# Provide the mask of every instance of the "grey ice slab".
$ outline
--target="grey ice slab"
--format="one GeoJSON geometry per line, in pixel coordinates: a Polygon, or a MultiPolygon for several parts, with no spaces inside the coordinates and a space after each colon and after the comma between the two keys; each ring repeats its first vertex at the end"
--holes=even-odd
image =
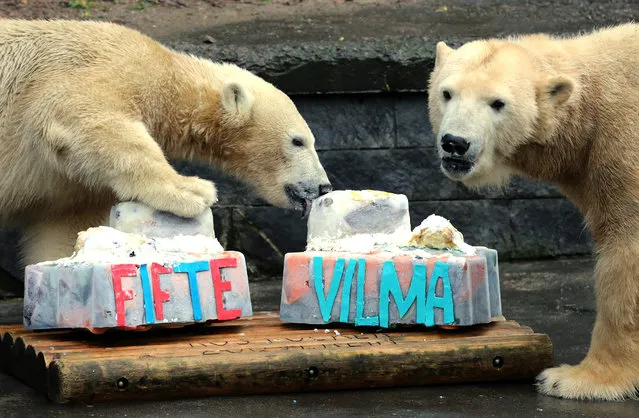
{"type": "Polygon", "coordinates": [[[196,218],[187,218],[179,217],[170,213],[166,212],[157,211],[150,207],[137,202],[124,202],[113,206],[111,210],[109,225],[111,227],[127,233],[134,233],[152,237],[172,237],[178,235],[204,235],[214,237],[215,235],[212,210],[206,210],[196,218]]]}
{"type": "Polygon", "coordinates": [[[327,194],[317,199],[313,202],[308,221],[308,242],[315,239],[334,240],[360,234],[393,234],[399,232],[410,233],[410,220],[407,196],[400,194],[395,194],[373,191],[360,191],[338,190],[327,194]]]}

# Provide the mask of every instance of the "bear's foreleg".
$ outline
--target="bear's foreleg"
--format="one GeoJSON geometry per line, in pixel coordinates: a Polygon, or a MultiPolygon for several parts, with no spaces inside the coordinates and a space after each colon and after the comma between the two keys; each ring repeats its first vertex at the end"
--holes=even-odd
{"type": "Polygon", "coordinates": [[[619,240],[615,245],[604,246],[600,252],[595,274],[596,278],[597,316],[587,357],[577,366],[563,365],[545,370],[536,378],[539,392],[549,395],[572,399],[610,400],[637,399],[639,384],[639,243],[630,243],[619,240]]]}
{"type": "Polygon", "coordinates": [[[186,217],[196,217],[218,200],[215,186],[212,182],[195,177],[185,177],[176,172],[166,159],[162,150],[156,141],[151,137],[143,123],[128,120],[124,117],[117,115],[110,117],[101,115],[99,123],[95,122],[87,127],[87,120],[78,120],[77,125],[85,124],[77,132],[74,128],[53,128],[48,138],[53,148],[58,151],[55,155],[55,165],[65,172],[71,179],[79,182],[90,188],[108,187],[113,190],[119,201],[138,200],[158,210],[170,212],[176,215],[186,217]]]}

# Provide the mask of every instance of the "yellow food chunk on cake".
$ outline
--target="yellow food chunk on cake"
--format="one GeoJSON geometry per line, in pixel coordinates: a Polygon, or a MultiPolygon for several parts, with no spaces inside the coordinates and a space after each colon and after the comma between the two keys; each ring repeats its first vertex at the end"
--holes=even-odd
{"type": "Polygon", "coordinates": [[[462,250],[468,245],[464,243],[463,235],[446,219],[440,216],[435,215],[431,215],[413,230],[413,234],[408,245],[438,249],[458,249],[462,250]]]}

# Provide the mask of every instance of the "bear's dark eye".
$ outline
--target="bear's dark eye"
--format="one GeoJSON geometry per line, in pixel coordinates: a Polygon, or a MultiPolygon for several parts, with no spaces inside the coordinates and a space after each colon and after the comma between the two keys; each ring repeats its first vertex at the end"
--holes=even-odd
{"type": "Polygon", "coordinates": [[[448,90],[444,90],[442,93],[444,99],[447,101],[451,99],[451,95],[449,91],[448,90]]]}
{"type": "Polygon", "coordinates": [[[299,147],[303,147],[304,145],[304,141],[303,139],[298,137],[294,137],[292,140],[293,145],[299,147]]]}
{"type": "Polygon", "coordinates": [[[490,107],[495,110],[498,111],[499,111],[504,108],[505,104],[502,100],[494,100],[494,101],[490,103],[490,107]]]}

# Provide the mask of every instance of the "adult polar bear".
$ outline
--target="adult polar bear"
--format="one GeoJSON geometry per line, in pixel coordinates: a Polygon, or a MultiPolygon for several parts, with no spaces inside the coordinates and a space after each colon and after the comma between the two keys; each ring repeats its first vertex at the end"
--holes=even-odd
{"type": "Polygon", "coordinates": [[[258,77],[233,65],[215,63],[169,50],[138,32],[109,23],[58,21],[53,22],[0,20],[0,155],[0,221],[18,221],[24,229],[23,252],[25,264],[71,255],[77,232],[105,221],[111,205],[117,200],[139,200],[157,209],[188,217],[198,215],[218,199],[214,184],[200,178],[180,176],[168,163],[166,157],[204,160],[252,185],[265,200],[276,206],[306,210],[311,200],[330,190],[330,184],[314,149],[314,137],[293,103],[285,94],[258,77]]]}
{"type": "Polygon", "coordinates": [[[435,67],[429,82],[429,111],[433,128],[437,135],[442,168],[448,177],[471,186],[487,184],[503,184],[512,172],[557,184],[565,194],[582,212],[596,242],[598,253],[596,278],[597,317],[588,354],[578,366],[564,365],[544,371],[538,378],[538,388],[543,393],[566,398],[616,400],[628,397],[635,398],[639,380],[639,74],[637,67],[639,52],[639,25],[627,24],[576,37],[556,38],[540,34],[503,40],[485,40],[470,42],[454,50],[441,42],[437,44],[435,67]]]}

